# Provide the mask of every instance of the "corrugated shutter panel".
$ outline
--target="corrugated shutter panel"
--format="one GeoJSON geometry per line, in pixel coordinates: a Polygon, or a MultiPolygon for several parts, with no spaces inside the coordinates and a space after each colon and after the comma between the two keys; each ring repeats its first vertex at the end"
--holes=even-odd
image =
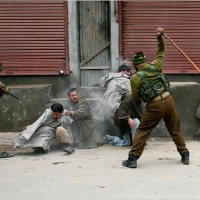
{"type": "MultiPolygon", "coordinates": [[[[147,55],[148,63],[152,61],[157,51],[156,34],[156,28],[160,26],[164,28],[167,34],[185,53],[196,65],[200,67],[200,61],[199,57],[200,53],[200,1],[128,1],[126,2],[121,2],[121,10],[122,22],[121,26],[122,34],[122,47],[121,51],[123,62],[131,63],[132,55],[138,51],[142,51],[147,55]]],[[[187,59],[166,39],[166,53],[164,71],[166,73],[198,73],[197,71],[187,59]]]]}
{"type": "Polygon", "coordinates": [[[60,0],[40,1],[31,0],[22,1],[0,0],[0,60],[3,64],[4,68],[1,75],[54,75],[58,74],[58,70],[62,70],[66,71],[68,63],[66,59],[66,45],[65,41],[66,37],[66,31],[65,22],[67,14],[67,9],[64,13],[64,6],[67,3],[60,0]]]}

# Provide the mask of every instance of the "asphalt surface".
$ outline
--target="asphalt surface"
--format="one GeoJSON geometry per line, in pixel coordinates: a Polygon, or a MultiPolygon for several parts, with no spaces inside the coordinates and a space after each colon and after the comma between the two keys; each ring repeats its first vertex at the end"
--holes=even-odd
{"type": "Polygon", "coordinates": [[[0,151],[6,150],[6,151],[15,155],[9,158],[0,158],[0,200],[87,200],[92,199],[97,200],[125,200],[142,199],[149,200],[153,199],[166,200],[187,200],[200,199],[200,155],[199,151],[200,147],[200,142],[187,138],[187,146],[190,151],[190,165],[183,165],[180,160],[180,157],[172,140],[168,139],[150,138],[142,156],[138,161],[138,168],[134,169],[125,168],[121,164],[124,159],[127,159],[130,147],[117,147],[110,144],[105,145],[96,149],[76,149],[74,154],[68,155],[60,150],[54,150],[47,154],[37,155],[33,154],[32,149],[20,150],[13,152],[11,144],[14,137],[16,137],[16,133],[0,133],[0,151]]]}

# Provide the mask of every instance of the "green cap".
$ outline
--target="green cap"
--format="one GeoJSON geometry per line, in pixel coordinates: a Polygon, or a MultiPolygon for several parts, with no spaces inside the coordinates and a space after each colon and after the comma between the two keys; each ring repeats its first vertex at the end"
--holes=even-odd
{"type": "Polygon", "coordinates": [[[146,62],[146,58],[144,54],[142,53],[144,52],[139,52],[133,55],[133,64],[135,65],[139,64],[144,63],[146,62]]]}

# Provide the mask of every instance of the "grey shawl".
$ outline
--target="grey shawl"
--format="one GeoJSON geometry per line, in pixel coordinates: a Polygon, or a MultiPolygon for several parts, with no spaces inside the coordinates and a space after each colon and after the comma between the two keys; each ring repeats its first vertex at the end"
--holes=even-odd
{"type": "Polygon", "coordinates": [[[130,81],[129,77],[120,73],[109,73],[109,74],[105,76],[100,79],[100,85],[101,87],[106,89],[106,90],[100,102],[96,107],[94,110],[94,118],[99,121],[107,121],[112,124],[114,125],[113,120],[113,116],[116,110],[119,106],[121,101],[121,97],[126,93],[131,93],[131,90],[130,81]]]}
{"type": "Polygon", "coordinates": [[[54,127],[46,126],[45,123],[49,120],[52,113],[52,112],[50,108],[49,108],[45,110],[45,111],[34,123],[28,126],[25,130],[21,132],[19,137],[15,140],[14,145],[14,149],[17,147],[21,147],[25,148],[30,147],[30,148],[41,147],[45,150],[50,150],[51,142],[52,144],[53,139],[55,139],[55,133],[56,129],[58,126],[62,126],[67,129],[68,132],[71,136],[71,140],[73,140],[73,136],[71,134],[71,130],[68,128],[72,121],[69,117],[66,116],[66,110],[62,113],[61,117],[57,119],[54,123],[54,127]]]}
{"type": "Polygon", "coordinates": [[[66,109],[72,112],[73,114],[73,121],[71,125],[71,128],[74,140],[74,144],[76,148],[96,148],[97,146],[97,140],[95,134],[95,128],[92,117],[91,110],[86,100],[82,97],[81,96],[77,104],[76,102],[75,104],[69,100],[67,105],[66,109]]]}

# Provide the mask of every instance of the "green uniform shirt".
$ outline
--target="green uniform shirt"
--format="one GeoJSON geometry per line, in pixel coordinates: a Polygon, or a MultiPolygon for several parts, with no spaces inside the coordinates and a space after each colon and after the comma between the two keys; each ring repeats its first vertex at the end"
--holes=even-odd
{"type": "MultiPolygon", "coordinates": [[[[163,38],[160,34],[160,36],[157,36],[158,46],[158,50],[155,58],[152,62],[151,64],[144,63],[140,67],[138,71],[146,70],[150,70],[150,65],[153,65],[158,72],[162,72],[164,61],[165,43],[163,38]]],[[[132,95],[134,100],[137,101],[141,100],[139,93],[141,86],[143,83],[143,82],[142,78],[138,75],[137,76],[137,71],[131,78],[130,83],[131,81],[131,87],[132,95]]],[[[149,72],[146,77],[147,79],[150,83],[156,80],[158,78],[156,77],[155,77],[154,73],[149,72]]]]}

